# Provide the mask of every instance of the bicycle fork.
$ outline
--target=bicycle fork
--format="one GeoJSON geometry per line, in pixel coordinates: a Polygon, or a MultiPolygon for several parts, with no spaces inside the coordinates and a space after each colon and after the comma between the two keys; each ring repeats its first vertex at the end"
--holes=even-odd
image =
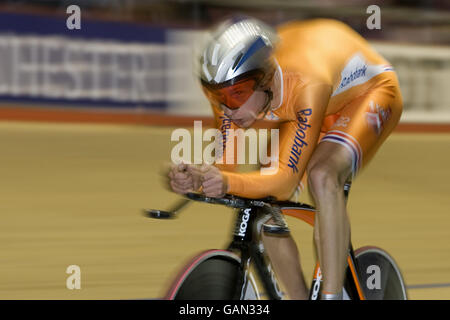
{"type": "Polygon", "coordinates": [[[246,289],[250,281],[254,282],[250,270],[251,263],[255,266],[258,276],[264,287],[269,299],[281,300],[284,296],[278,284],[269,259],[266,259],[263,247],[261,245],[259,237],[254,236],[260,234],[262,229],[262,225],[265,220],[261,215],[258,209],[254,208],[241,208],[239,213],[234,230],[234,236],[232,241],[227,250],[236,251],[240,251],[241,260],[240,273],[237,286],[240,291],[235,293],[235,297],[239,295],[241,299],[245,295],[246,289]]]}
{"type": "Polygon", "coordinates": [[[284,295],[280,288],[278,284],[277,279],[270,263],[265,259],[264,254],[256,245],[252,245],[252,255],[255,266],[259,275],[259,277],[262,282],[267,294],[269,299],[279,300],[283,299],[284,295]]]}

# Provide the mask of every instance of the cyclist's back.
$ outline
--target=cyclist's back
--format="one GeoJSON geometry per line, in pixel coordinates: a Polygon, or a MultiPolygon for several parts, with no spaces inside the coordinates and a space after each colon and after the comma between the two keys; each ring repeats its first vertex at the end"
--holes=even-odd
{"type": "Polygon", "coordinates": [[[308,21],[288,23],[277,29],[281,40],[275,55],[281,67],[285,71],[286,76],[296,78],[293,82],[297,84],[297,90],[300,82],[304,84],[321,82],[331,85],[333,91],[325,114],[335,114],[344,106],[356,97],[361,95],[394,76],[391,72],[392,68],[387,61],[373,49],[365,39],[345,24],[335,20],[323,19],[317,19],[308,21]]]}

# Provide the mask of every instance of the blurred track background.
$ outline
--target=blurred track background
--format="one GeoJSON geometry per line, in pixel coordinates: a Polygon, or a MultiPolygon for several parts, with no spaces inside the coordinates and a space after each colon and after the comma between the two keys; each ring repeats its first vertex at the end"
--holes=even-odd
{"type": "MultiPolygon", "coordinates": [[[[172,147],[171,134],[175,128],[191,127],[196,119],[211,125],[209,109],[192,75],[193,47],[201,38],[205,29],[220,18],[238,12],[254,15],[274,25],[288,20],[324,17],[339,19],[349,24],[373,43],[375,47],[391,61],[398,73],[405,102],[401,123],[353,185],[349,205],[354,246],[375,245],[386,249],[398,262],[407,283],[410,299],[450,299],[450,93],[447,86],[450,81],[450,7],[443,1],[416,1],[414,7],[407,1],[334,1],[247,1],[244,8],[236,1],[164,1],[4,1],[0,5],[0,199],[0,299],[127,299],[160,297],[176,272],[190,256],[206,248],[221,248],[227,244],[234,213],[228,209],[195,203],[186,208],[178,219],[167,221],[151,220],[140,214],[143,208],[168,209],[179,197],[164,188],[159,170],[169,161],[172,147]],[[367,7],[377,3],[381,9],[381,30],[366,29],[367,7]],[[81,30],[68,30],[66,7],[76,3],[81,9],[81,30]],[[66,289],[67,269],[71,264],[81,267],[81,290],[66,289]]],[[[287,218],[299,246],[307,280],[311,279],[314,263],[311,229],[299,221],[287,218]]]]}

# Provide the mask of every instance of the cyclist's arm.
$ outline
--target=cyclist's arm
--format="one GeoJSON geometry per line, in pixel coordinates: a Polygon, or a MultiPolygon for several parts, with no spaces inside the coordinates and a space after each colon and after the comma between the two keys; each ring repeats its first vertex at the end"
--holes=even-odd
{"type": "Polygon", "coordinates": [[[260,198],[268,196],[274,196],[280,200],[285,200],[291,197],[304,173],[307,164],[316,145],[319,136],[322,123],[331,92],[331,86],[323,84],[309,85],[304,87],[298,95],[295,103],[297,119],[293,121],[286,122],[281,124],[279,134],[280,144],[278,170],[274,174],[268,175],[264,175],[259,171],[244,173],[222,172],[226,179],[228,184],[228,193],[250,198],[260,198]]]}

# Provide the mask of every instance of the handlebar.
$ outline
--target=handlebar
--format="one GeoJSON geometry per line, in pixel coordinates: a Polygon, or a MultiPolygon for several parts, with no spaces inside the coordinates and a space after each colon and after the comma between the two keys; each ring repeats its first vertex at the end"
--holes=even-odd
{"type": "Polygon", "coordinates": [[[243,209],[253,207],[263,208],[269,212],[275,224],[264,224],[264,231],[277,234],[284,234],[289,233],[289,229],[284,219],[281,211],[283,207],[297,208],[301,208],[309,210],[315,210],[313,207],[306,204],[290,202],[291,201],[278,201],[273,197],[268,197],[260,199],[250,199],[228,194],[220,198],[209,197],[203,194],[190,192],[185,194],[186,199],[183,199],[178,202],[172,210],[166,211],[151,209],[144,209],[144,214],[149,217],[159,219],[167,219],[176,217],[179,210],[185,207],[191,200],[213,204],[218,204],[237,209],[243,209]]]}
{"type": "Polygon", "coordinates": [[[259,207],[263,207],[269,203],[270,201],[274,201],[274,198],[270,197],[263,199],[259,199],[257,200],[244,198],[228,194],[221,198],[208,197],[203,194],[199,193],[188,193],[184,195],[191,200],[213,204],[217,204],[224,205],[230,207],[239,209],[242,208],[255,207],[253,206],[259,207]]]}
{"type": "Polygon", "coordinates": [[[212,204],[218,204],[239,209],[243,208],[254,207],[275,206],[280,207],[299,208],[314,211],[315,209],[314,207],[308,204],[288,201],[279,201],[275,198],[271,196],[265,198],[257,199],[250,199],[228,194],[221,198],[208,197],[203,194],[199,193],[188,193],[184,195],[189,199],[195,201],[204,202],[212,204]]]}

